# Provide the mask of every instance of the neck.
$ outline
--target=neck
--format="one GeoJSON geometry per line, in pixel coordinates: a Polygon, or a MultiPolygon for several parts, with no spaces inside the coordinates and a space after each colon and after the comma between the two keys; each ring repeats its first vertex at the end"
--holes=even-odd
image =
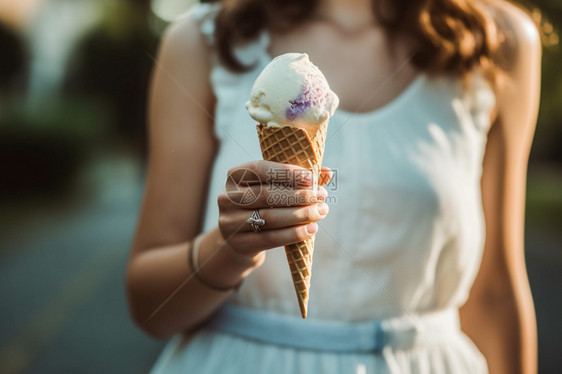
{"type": "Polygon", "coordinates": [[[375,23],[375,19],[373,13],[371,0],[321,0],[318,5],[318,8],[316,12],[317,17],[331,22],[335,24],[341,29],[349,31],[353,31],[375,23]]]}

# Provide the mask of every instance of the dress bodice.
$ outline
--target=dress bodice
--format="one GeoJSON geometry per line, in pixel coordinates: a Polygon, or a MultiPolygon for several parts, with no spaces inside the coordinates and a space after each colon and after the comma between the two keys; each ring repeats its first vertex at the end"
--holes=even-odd
{"type": "MultiPolygon", "coordinates": [[[[465,302],[480,265],[485,231],[480,185],[483,158],[494,100],[493,92],[482,76],[475,72],[466,86],[458,78],[445,76],[436,77],[421,73],[400,95],[380,109],[364,113],[352,113],[338,109],[330,121],[323,164],[334,170],[335,176],[328,186],[330,211],[328,217],[320,222],[316,239],[309,304],[309,318],[357,321],[430,311],[459,306],[465,302]]],[[[253,64],[253,68],[244,73],[233,73],[216,61],[211,73],[211,81],[216,99],[214,129],[220,144],[211,176],[204,226],[205,231],[212,229],[218,222],[217,197],[223,188],[227,172],[231,167],[262,158],[255,127],[245,108],[254,80],[269,61],[267,32],[255,40],[234,50],[236,55],[244,64],[253,64]]],[[[265,263],[248,277],[232,300],[235,304],[297,316],[299,311],[284,250],[277,248],[268,252],[265,263]]],[[[201,30],[212,45],[214,7],[200,6],[193,15],[201,21],[201,30]]]]}

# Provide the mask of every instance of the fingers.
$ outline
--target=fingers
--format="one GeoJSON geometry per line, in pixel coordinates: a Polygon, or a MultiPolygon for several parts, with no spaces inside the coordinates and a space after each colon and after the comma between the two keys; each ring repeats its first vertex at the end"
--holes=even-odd
{"type": "Polygon", "coordinates": [[[259,232],[241,232],[235,235],[228,244],[238,253],[251,256],[261,251],[300,242],[310,238],[317,232],[318,226],[315,222],[307,225],[303,225],[273,230],[266,230],[259,232]]]}
{"type": "MultiPolygon", "coordinates": [[[[293,165],[279,163],[268,161],[253,161],[228,170],[227,184],[247,186],[251,185],[270,184],[279,184],[290,187],[297,188],[305,188],[312,187],[313,183],[313,175],[309,170],[293,165]]],[[[325,185],[333,178],[333,172],[327,167],[322,167],[319,177],[318,183],[321,187],[325,185]]]]}
{"type": "Polygon", "coordinates": [[[324,201],[328,194],[326,189],[319,186],[317,192],[311,189],[293,189],[282,186],[271,186],[253,185],[244,187],[238,186],[224,190],[219,197],[218,202],[220,210],[241,208],[244,209],[252,209],[274,207],[281,207],[300,206],[313,204],[324,201]]]}
{"type": "Polygon", "coordinates": [[[231,183],[245,186],[261,184],[272,184],[276,183],[296,188],[307,188],[313,186],[313,178],[312,173],[308,170],[298,166],[267,161],[252,161],[229,170],[227,179],[227,183],[231,183]]]}
{"type": "MultiPolygon", "coordinates": [[[[257,209],[260,217],[265,220],[265,225],[261,227],[263,231],[302,225],[324,219],[327,215],[329,211],[329,206],[325,203],[319,203],[306,206],[298,207],[272,208],[257,209]]],[[[223,221],[222,223],[227,231],[234,231],[238,228],[240,232],[244,232],[253,231],[252,227],[247,221],[253,211],[244,209],[234,213],[229,217],[228,222],[223,221]]]]}
{"type": "Polygon", "coordinates": [[[306,169],[296,166],[267,161],[254,161],[234,168],[229,171],[225,188],[218,198],[219,210],[219,228],[223,237],[229,238],[229,245],[234,251],[244,255],[253,256],[264,250],[299,242],[310,238],[318,229],[316,222],[326,217],[329,208],[323,201],[327,198],[328,192],[323,186],[329,182],[333,174],[329,168],[323,167],[320,173],[317,189],[313,188],[315,184],[313,173],[306,169]],[[265,223],[260,232],[254,232],[247,220],[256,209],[265,223]]]}

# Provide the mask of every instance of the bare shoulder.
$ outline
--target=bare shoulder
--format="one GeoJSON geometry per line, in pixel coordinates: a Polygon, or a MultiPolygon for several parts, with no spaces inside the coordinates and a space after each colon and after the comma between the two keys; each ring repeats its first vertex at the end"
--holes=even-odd
{"type": "Polygon", "coordinates": [[[161,39],[158,55],[156,63],[158,68],[169,74],[177,80],[177,84],[202,93],[205,91],[211,92],[209,81],[210,67],[210,49],[206,42],[200,30],[200,23],[188,13],[167,27],[161,39]]]}
{"type": "Polygon", "coordinates": [[[496,1],[491,6],[491,11],[496,22],[498,30],[500,44],[496,59],[496,66],[501,70],[500,78],[496,92],[497,98],[497,117],[495,126],[504,129],[503,134],[509,138],[518,138],[517,143],[521,141],[530,145],[536,124],[540,94],[541,59],[542,49],[539,31],[530,16],[522,9],[505,1],[496,1]]]}
{"type": "Polygon", "coordinates": [[[160,44],[157,57],[154,61],[153,74],[150,91],[149,110],[150,140],[154,155],[160,155],[157,150],[175,148],[176,155],[182,152],[188,153],[193,148],[209,147],[213,140],[211,117],[210,114],[213,110],[215,98],[210,80],[212,65],[210,60],[211,52],[200,29],[199,20],[188,13],[169,26],[163,34],[160,44]],[[177,136],[188,128],[193,136],[188,139],[177,136]]]}
{"type": "Polygon", "coordinates": [[[189,13],[187,13],[169,25],[164,32],[160,48],[172,56],[180,56],[193,55],[190,57],[196,57],[200,54],[194,56],[192,52],[202,52],[204,57],[208,50],[203,37],[200,31],[200,23],[189,13]]]}
{"type": "Polygon", "coordinates": [[[519,67],[527,62],[534,60],[540,60],[541,52],[541,43],[539,31],[528,13],[521,8],[506,1],[498,1],[490,5],[499,31],[500,49],[497,64],[507,73],[516,73],[519,67]]]}

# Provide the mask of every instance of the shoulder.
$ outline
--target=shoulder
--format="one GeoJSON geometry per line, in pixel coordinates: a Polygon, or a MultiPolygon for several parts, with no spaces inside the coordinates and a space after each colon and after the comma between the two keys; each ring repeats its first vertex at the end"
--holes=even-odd
{"type": "MultiPolygon", "coordinates": [[[[209,12],[202,13],[201,6],[197,6],[168,26],[164,32],[161,39],[157,58],[155,62],[155,71],[161,75],[166,76],[177,86],[199,97],[210,98],[212,91],[209,79],[212,67],[212,53],[206,34],[202,31],[203,19],[209,12]]],[[[202,99],[210,103],[211,99],[202,99]]]]}
{"type": "Polygon", "coordinates": [[[201,31],[201,20],[194,16],[193,12],[189,12],[184,15],[167,27],[163,34],[160,45],[160,57],[170,63],[178,62],[185,63],[193,63],[208,61],[209,51],[208,45],[206,42],[205,37],[201,31]]]}
{"type": "Polygon", "coordinates": [[[498,1],[489,6],[497,26],[499,43],[499,49],[496,63],[508,74],[516,72],[519,67],[527,61],[533,60],[539,60],[541,55],[541,41],[539,32],[535,23],[531,18],[529,14],[521,8],[506,1],[498,1]]]}
{"type": "Polygon", "coordinates": [[[504,133],[519,137],[523,133],[532,134],[536,123],[536,117],[538,110],[540,94],[540,79],[542,46],[539,32],[535,24],[527,12],[520,8],[505,1],[497,1],[490,8],[498,29],[499,47],[495,62],[498,69],[498,84],[496,88],[497,105],[496,110],[497,117],[495,126],[506,127],[504,133]]]}
{"type": "Polygon", "coordinates": [[[497,18],[495,19],[505,24],[509,29],[511,31],[517,34],[517,36],[521,37],[530,42],[535,42],[540,44],[540,39],[538,30],[528,11],[521,7],[504,0],[492,3],[489,7],[497,18]]]}

